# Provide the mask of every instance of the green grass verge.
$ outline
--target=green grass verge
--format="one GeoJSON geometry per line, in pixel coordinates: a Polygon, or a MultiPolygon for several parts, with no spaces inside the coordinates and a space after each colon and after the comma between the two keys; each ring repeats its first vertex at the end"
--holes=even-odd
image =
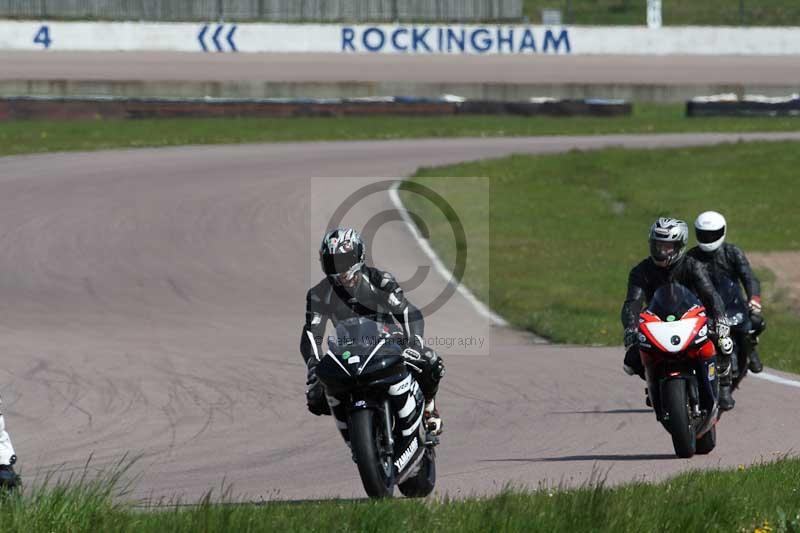
{"type": "MultiPolygon", "coordinates": [[[[796,168],[800,168],[800,145],[796,143],[738,143],[711,147],[652,150],[614,149],[541,156],[516,156],[430,169],[420,169],[414,180],[435,190],[449,201],[467,229],[469,253],[490,255],[487,261],[478,254],[475,266],[467,268],[464,282],[484,301],[513,324],[560,343],[621,345],[620,308],[625,295],[628,271],[647,254],[647,228],[657,216],[668,214],[692,222],[699,212],[710,209],[722,211],[729,218],[729,240],[749,251],[800,250],[800,215],[796,168]],[[473,206],[486,198],[486,180],[475,180],[474,188],[462,180],[446,180],[441,176],[489,176],[489,216],[473,206]]],[[[790,312],[785,299],[766,300],[769,331],[763,335],[761,351],[765,364],[800,373],[800,317],[790,312]]],[[[449,225],[431,224],[432,243],[448,265],[455,264],[449,225]]],[[[426,220],[431,217],[431,207],[417,195],[403,193],[403,201],[426,220]]]]}
{"type": "Polygon", "coordinates": [[[116,148],[152,147],[181,145],[330,140],[353,140],[443,137],[481,137],[584,134],[777,131],[800,131],[800,118],[686,118],[681,104],[636,104],[633,115],[626,117],[539,117],[493,116],[404,117],[288,118],[268,119],[185,119],[48,121],[24,121],[0,122],[0,155],[63,151],[83,151],[116,148]]]}
{"type": "MultiPolygon", "coordinates": [[[[793,0],[707,0],[700,2],[689,0],[667,0],[662,3],[662,16],[664,25],[687,25],[700,26],[704,25],[753,26],[793,26],[800,25],[800,4],[793,0]]],[[[541,9],[546,8],[561,9],[565,23],[587,25],[646,25],[646,1],[642,0],[524,0],[523,8],[525,16],[530,20],[537,23],[541,21],[541,9]]]]}
{"type": "Polygon", "coordinates": [[[601,482],[574,489],[508,490],[493,498],[448,500],[324,501],[301,503],[269,503],[264,505],[214,504],[209,499],[196,506],[137,509],[125,504],[114,503],[114,482],[104,481],[44,488],[0,501],[3,533],[47,533],[63,531],[74,533],[105,531],[126,532],[269,532],[274,531],[381,532],[435,531],[439,532],[534,531],[593,531],[598,532],[689,531],[753,531],[768,526],[772,532],[800,532],[800,460],[789,459],[742,469],[686,473],[659,484],[634,483],[606,489],[601,482]]]}

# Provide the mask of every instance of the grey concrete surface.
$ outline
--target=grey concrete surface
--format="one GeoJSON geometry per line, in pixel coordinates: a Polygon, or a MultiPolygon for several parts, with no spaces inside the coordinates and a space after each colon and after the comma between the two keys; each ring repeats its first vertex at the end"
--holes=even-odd
{"type": "MultiPolygon", "coordinates": [[[[143,455],[133,470],[141,475],[134,498],[180,497],[190,501],[227,480],[238,499],[362,497],[357,470],[330,419],[308,415],[304,403],[305,370],[297,350],[307,287],[320,277],[314,258],[323,220],[363,180],[408,175],[418,167],[515,153],[544,153],[609,146],[654,147],[732,142],[739,139],[800,140],[800,133],[756,135],[719,134],[438,140],[214,146],[21,156],[0,158],[0,352],[3,356],[0,378],[8,427],[18,449],[22,474],[32,483],[51,470],[80,471],[91,453],[95,465],[109,464],[127,452],[143,455]]],[[[439,495],[493,494],[509,482],[534,486],[541,482],[579,484],[600,473],[613,483],[636,479],[659,479],[689,469],[748,464],[795,451],[800,434],[795,407],[800,390],[748,378],[737,395],[737,408],[721,419],[716,452],[689,460],[674,459],[669,437],[643,405],[643,382],[621,373],[622,348],[537,345],[527,333],[492,327],[458,294],[427,318],[427,334],[456,337],[485,334],[490,351],[441,349],[449,369],[439,398],[446,426],[439,452],[439,495]]],[[[400,222],[383,226],[372,260],[403,279],[428,260],[400,222]]],[[[356,205],[344,221],[359,226],[375,212],[393,209],[387,195],[377,194],[356,205]]],[[[427,302],[446,282],[433,274],[408,296],[414,301],[427,302]]]]}
{"type": "Polygon", "coordinates": [[[0,55],[0,80],[120,80],[143,81],[332,82],[417,82],[432,83],[591,84],[728,85],[800,85],[800,57],[783,56],[585,56],[509,55],[480,56],[331,54],[236,54],[101,52],[40,52],[2,51],[0,55]]]}

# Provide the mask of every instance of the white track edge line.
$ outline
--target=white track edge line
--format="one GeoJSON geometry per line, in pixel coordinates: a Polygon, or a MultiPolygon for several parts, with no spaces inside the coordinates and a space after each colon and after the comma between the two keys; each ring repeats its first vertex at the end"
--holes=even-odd
{"type": "MultiPolygon", "coordinates": [[[[428,241],[422,237],[401,200],[398,191],[402,180],[398,180],[389,190],[389,196],[394,206],[400,214],[402,219],[416,241],[427,257],[431,260],[436,271],[449,283],[454,283],[454,276],[442,262],[430,245],[428,241]]],[[[461,282],[455,286],[458,291],[475,309],[478,313],[491,321],[493,325],[500,326],[509,326],[508,322],[482,302],[465,286],[461,282]]]]}
{"type": "Polygon", "coordinates": [[[756,378],[787,386],[793,387],[800,388],[800,381],[793,380],[765,372],[755,374],[749,371],[747,375],[751,375],[756,378]]]}

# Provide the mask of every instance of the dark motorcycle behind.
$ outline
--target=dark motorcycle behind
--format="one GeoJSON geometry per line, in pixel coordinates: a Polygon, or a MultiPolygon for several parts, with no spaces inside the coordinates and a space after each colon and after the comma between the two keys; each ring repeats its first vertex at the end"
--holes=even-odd
{"type": "Polygon", "coordinates": [[[750,338],[751,326],[747,304],[741,288],[738,283],[725,275],[714,275],[713,282],[717,291],[725,304],[725,315],[731,330],[731,336],[734,346],[731,356],[732,390],[737,388],[748,372],[749,356],[752,348],[750,338]]]}
{"type": "Polygon", "coordinates": [[[645,369],[651,401],[658,420],[671,435],[676,456],[683,458],[692,457],[695,453],[708,455],[716,446],[716,424],[719,418],[718,395],[719,387],[716,372],[716,350],[714,344],[709,338],[709,326],[704,307],[692,292],[680,284],[672,283],[657,290],[647,309],[639,316],[639,343],[641,356],[645,369]]]}
{"type": "Polygon", "coordinates": [[[352,452],[365,490],[371,498],[392,497],[395,486],[407,497],[425,497],[434,490],[436,479],[436,465],[435,446],[439,440],[427,434],[423,420],[424,397],[403,356],[403,348],[394,336],[384,333],[382,327],[374,321],[363,317],[337,323],[335,339],[329,339],[327,352],[316,368],[317,375],[325,388],[329,403],[336,413],[337,408],[346,420],[352,452]]]}

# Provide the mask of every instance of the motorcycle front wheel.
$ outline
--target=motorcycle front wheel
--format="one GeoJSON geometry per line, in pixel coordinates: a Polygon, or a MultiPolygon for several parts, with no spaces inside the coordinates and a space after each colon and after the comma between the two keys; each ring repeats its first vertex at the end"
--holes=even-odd
{"type": "Polygon", "coordinates": [[[672,437],[673,445],[676,455],[681,458],[690,458],[696,453],[696,437],[695,430],[690,421],[690,410],[687,391],[687,383],[682,379],[672,379],[662,384],[662,400],[663,408],[669,416],[666,425],[672,437]]]}
{"type": "Polygon", "coordinates": [[[383,434],[380,411],[370,409],[363,409],[352,412],[350,416],[350,426],[351,446],[357,462],[359,472],[364,488],[370,498],[387,498],[393,495],[395,483],[395,473],[391,455],[382,456],[380,451],[386,438],[383,434]]]}
{"type": "Polygon", "coordinates": [[[697,438],[696,451],[697,454],[709,454],[715,448],[716,444],[716,426],[711,426],[713,427],[700,438],[698,440],[697,438]]]}
{"type": "Polygon", "coordinates": [[[424,453],[418,472],[412,477],[399,484],[399,490],[404,496],[412,498],[423,497],[427,496],[434,490],[436,481],[436,474],[435,451],[431,446],[424,453]]]}

